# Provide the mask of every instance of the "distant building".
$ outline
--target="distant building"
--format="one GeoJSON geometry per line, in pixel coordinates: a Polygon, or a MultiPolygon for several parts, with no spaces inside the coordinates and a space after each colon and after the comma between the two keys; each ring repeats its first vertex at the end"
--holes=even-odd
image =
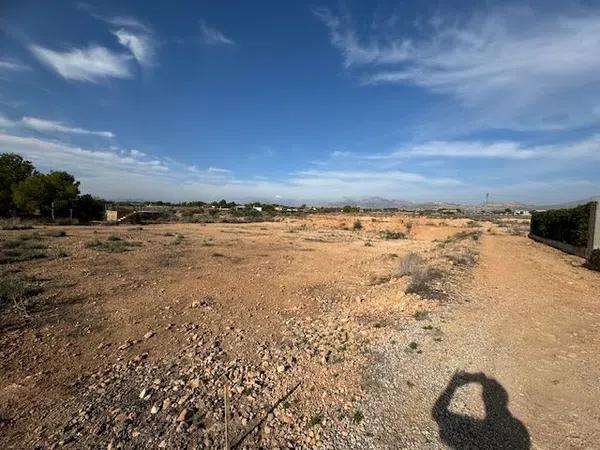
{"type": "Polygon", "coordinates": [[[531,215],[530,211],[526,210],[515,210],[514,213],[514,215],[529,216],[531,215]]]}
{"type": "Polygon", "coordinates": [[[253,209],[257,211],[262,212],[263,209],[262,206],[253,206],[253,209]]]}
{"type": "Polygon", "coordinates": [[[125,215],[125,211],[111,210],[107,209],[105,212],[105,220],[109,222],[116,222],[120,219],[125,215]]]}

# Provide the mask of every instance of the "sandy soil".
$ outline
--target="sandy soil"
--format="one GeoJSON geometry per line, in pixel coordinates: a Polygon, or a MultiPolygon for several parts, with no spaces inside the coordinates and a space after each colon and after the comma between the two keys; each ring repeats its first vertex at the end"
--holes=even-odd
{"type": "MultiPolygon", "coordinates": [[[[456,433],[449,416],[440,430],[431,411],[457,369],[487,375],[469,383],[475,389],[459,389],[453,408],[484,420],[481,397],[493,377],[508,394],[510,411],[518,434],[529,438],[536,448],[591,448],[598,439],[599,368],[598,345],[600,275],[581,268],[581,261],[507,232],[489,223],[480,228],[485,234],[481,240],[443,241],[470,228],[467,220],[445,220],[399,216],[360,216],[361,230],[352,230],[356,216],[313,216],[270,223],[99,227],[67,227],[67,237],[48,238],[50,258],[18,263],[15,267],[42,280],[45,291],[27,315],[4,313],[0,337],[0,444],[4,448],[187,448],[191,443],[203,449],[223,446],[224,424],[223,388],[231,395],[230,441],[242,448],[357,448],[438,447],[451,444],[456,433]],[[411,252],[423,256],[424,264],[441,269],[445,275],[434,288],[445,300],[406,292],[411,276],[396,276],[399,260],[411,252]],[[95,238],[104,241],[113,233],[126,241],[142,243],[123,253],[100,252],[85,245],[95,238]],[[459,251],[477,252],[480,247],[479,263],[473,268],[453,263],[450,256],[459,251]],[[404,231],[410,239],[384,240],[379,233],[384,230],[404,231]],[[61,249],[68,257],[56,257],[61,249]]],[[[25,232],[3,231],[0,238],[8,239],[25,232]]]]}

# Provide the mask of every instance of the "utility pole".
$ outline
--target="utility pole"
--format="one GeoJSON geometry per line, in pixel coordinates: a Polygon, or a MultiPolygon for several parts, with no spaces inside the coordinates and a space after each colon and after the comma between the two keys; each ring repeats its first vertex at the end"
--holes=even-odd
{"type": "Polygon", "coordinates": [[[51,203],[51,217],[54,222],[55,219],[55,214],[54,207],[55,205],[53,200],[51,203]]]}

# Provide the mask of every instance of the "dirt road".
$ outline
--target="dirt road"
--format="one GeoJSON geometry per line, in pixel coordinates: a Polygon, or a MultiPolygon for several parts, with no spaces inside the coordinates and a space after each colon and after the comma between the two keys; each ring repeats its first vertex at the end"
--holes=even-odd
{"type": "Polygon", "coordinates": [[[379,367],[373,368],[369,378],[374,387],[364,402],[366,436],[345,441],[345,445],[357,448],[367,446],[382,448],[438,448],[442,445],[455,448],[597,448],[600,441],[600,311],[600,275],[581,267],[581,260],[521,237],[487,235],[482,239],[480,260],[468,285],[464,304],[447,306],[424,326],[415,326],[405,331],[423,349],[421,354],[411,353],[390,345],[381,350],[379,367]],[[467,372],[455,376],[456,371],[467,372]]]}

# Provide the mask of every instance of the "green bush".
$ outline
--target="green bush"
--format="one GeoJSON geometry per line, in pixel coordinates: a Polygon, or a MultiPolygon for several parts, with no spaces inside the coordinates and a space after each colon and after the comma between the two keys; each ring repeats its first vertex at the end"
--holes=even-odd
{"type": "Polygon", "coordinates": [[[591,254],[586,264],[587,267],[594,270],[600,271],[600,249],[595,249],[591,254]]]}
{"type": "Polygon", "coordinates": [[[591,207],[593,203],[588,203],[574,208],[551,210],[543,212],[534,212],[531,219],[530,232],[534,235],[544,238],[562,242],[578,247],[586,247],[588,239],[588,231],[591,207]]]}

